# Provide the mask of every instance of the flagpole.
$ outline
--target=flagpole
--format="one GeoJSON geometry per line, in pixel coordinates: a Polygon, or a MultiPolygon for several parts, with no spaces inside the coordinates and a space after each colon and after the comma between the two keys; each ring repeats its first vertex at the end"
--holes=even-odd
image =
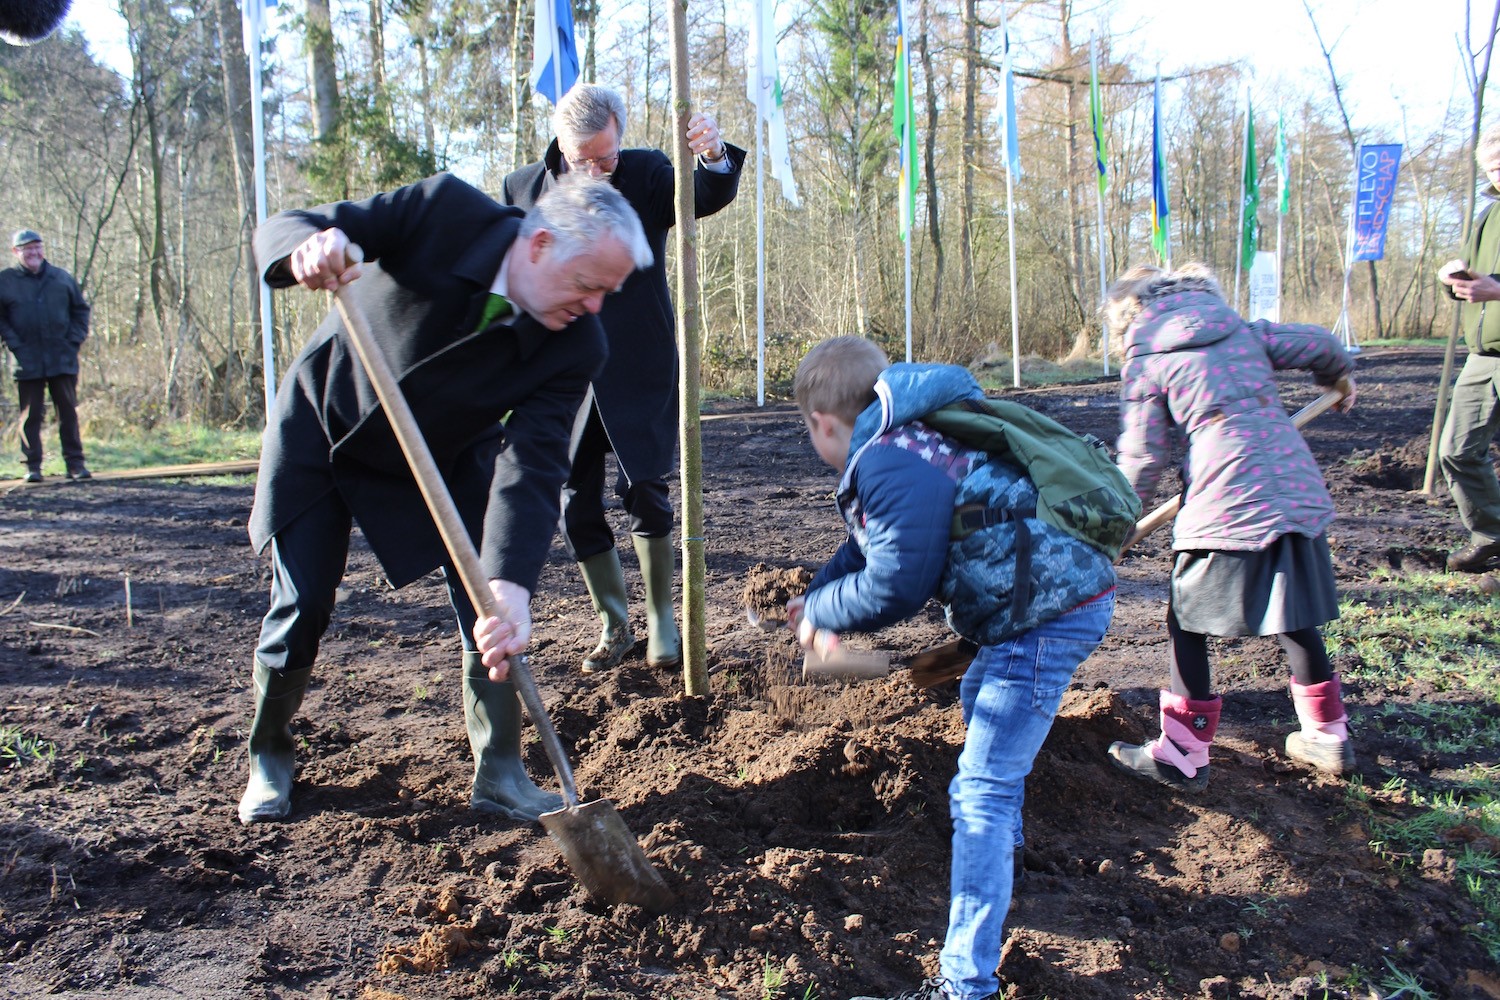
{"type": "MultiPolygon", "coordinates": [[[[1098,225],[1099,299],[1102,335],[1101,346],[1104,375],[1110,375],[1110,340],[1108,323],[1102,321],[1106,292],[1106,242],[1108,234],[1106,230],[1103,197],[1103,186],[1096,176],[1095,181],[1098,225]]],[[[1096,36],[1090,35],[1091,88],[1097,89],[1096,36]]],[[[1099,120],[1091,123],[1095,132],[1096,160],[1099,152],[1098,146],[1103,128],[1101,99],[1098,111],[1099,120]]],[[[1091,118],[1094,118],[1094,102],[1091,100],[1091,118]]]]}
{"type": "MultiPolygon", "coordinates": [[[[243,0],[248,17],[246,45],[249,57],[252,128],[252,155],[254,163],[254,191],[257,228],[264,223],[267,213],[263,100],[263,70],[261,42],[265,0],[243,0]]],[[[267,423],[273,411],[276,392],[276,373],[274,351],[274,331],[271,290],[258,267],[254,276],[259,288],[263,358],[263,376],[267,423]]]]}
{"type": "Polygon", "coordinates": [[[1247,84],[1245,91],[1246,113],[1245,126],[1242,132],[1242,168],[1239,180],[1239,217],[1236,229],[1235,272],[1233,308],[1239,311],[1239,297],[1244,250],[1245,196],[1245,177],[1248,170],[1250,106],[1250,91],[1247,84]]]}
{"type": "Polygon", "coordinates": [[[1013,387],[1021,388],[1021,378],[1016,256],[1015,249],[1015,233],[1013,203],[1013,181],[1008,156],[1006,166],[1007,223],[1009,250],[1009,267],[1011,310],[1013,373],[1013,387]]]}
{"type": "Polygon", "coordinates": [[[767,41],[759,36],[764,25],[762,5],[766,0],[755,0],[754,11],[756,30],[756,88],[754,125],[755,135],[756,213],[756,303],[757,327],[756,345],[757,353],[757,405],[763,407],[765,403],[765,340],[764,307],[765,270],[764,245],[764,169],[769,160],[763,137],[766,133],[764,101],[764,67],[759,63],[767,41]]]}

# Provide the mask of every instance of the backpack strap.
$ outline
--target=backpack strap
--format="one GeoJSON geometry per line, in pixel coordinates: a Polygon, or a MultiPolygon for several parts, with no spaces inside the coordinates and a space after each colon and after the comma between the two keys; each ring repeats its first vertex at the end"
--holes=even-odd
{"type": "Polygon", "coordinates": [[[951,539],[960,540],[982,529],[1012,521],[1016,531],[1015,574],[1011,602],[1011,616],[1013,621],[1024,621],[1032,596],[1031,566],[1032,560],[1032,535],[1025,520],[1036,516],[1035,506],[1003,508],[974,504],[964,504],[955,507],[950,534],[951,539]]]}

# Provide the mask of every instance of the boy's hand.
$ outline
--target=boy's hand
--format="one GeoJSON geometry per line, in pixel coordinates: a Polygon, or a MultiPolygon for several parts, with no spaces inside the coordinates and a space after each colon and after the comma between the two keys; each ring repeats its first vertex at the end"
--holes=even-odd
{"type": "Polygon", "coordinates": [[[804,649],[811,650],[826,658],[840,648],[841,641],[837,633],[828,630],[815,628],[807,618],[800,618],[796,628],[799,643],[804,649]]]}
{"type": "Polygon", "coordinates": [[[799,630],[805,599],[805,594],[790,598],[786,605],[787,625],[796,634],[799,630]]]}

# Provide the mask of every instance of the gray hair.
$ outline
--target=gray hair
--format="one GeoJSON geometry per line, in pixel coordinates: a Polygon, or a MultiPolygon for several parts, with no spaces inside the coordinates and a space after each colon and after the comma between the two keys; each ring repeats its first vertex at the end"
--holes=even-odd
{"type": "Polygon", "coordinates": [[[561,262],[570,260],[589,250],[602,240],[612,237],[619,240],[629,253],[637,269],[649,268],[655,259],[637,214],[626,198],[605,179],[570,173],[540,197],[521,223],[518,239],[525,239],[542,229],[553,236],[553,251],[561,262]]]}
{"type": "Polygon", "coordinates": [[[575,145],[583,143],[606,130],[613,121],[618,127],[617,139],[623,143],[627,124],[627,114],[623,100],[615,91],[599,85],[579,83],[566,93],[557,105],[552,116],[553,131],[559,140],[575,145]]]}

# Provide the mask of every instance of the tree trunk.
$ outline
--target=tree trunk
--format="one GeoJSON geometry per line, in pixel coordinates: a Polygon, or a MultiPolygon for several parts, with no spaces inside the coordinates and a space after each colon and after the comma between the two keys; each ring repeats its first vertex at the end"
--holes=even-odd
{"type": "Polygon", "coordinates": [[[335,47],[331,21],[330,0],[306,0],[306,23],[309,79],[312,96],[312,110],[314,138],[321,141],[332,140],[338,124],[339,102],[335,47]]]}
{"type": "MultiPolygon", "coordinates": [[[[926,327],[935,331],[939,321],[944,271],[944,257],[939,208],[939,188],[936,170],[936,139],[938,128],[938,106],[928,33],[929,9],[928,0],[921,0],[921,30],[918,41],[925,79],[927,114],[924,161],[928,193],[928,207],[927,214],[930,239],[933,245],[934,265],[931,311],[926,327]]],[[[974,0],[965,0],[971,5],[974,0]]]]}
{"type": "Polygon", "coordinates": [[[527,0],[515,0],[512,6],[513,22],[510,68],[511,114],[511,170],[530,161],[528,134],[530,130],[525,127],[530,101],[529,77],[519,54],[528,47],[529,32],[527,25],[531,22],[526,16],[527,0]]]}
{"type": "Polygon", "coordinates": [[[1079,167],[1081,158],[1079,149],[1078,126],[1079,117],[1078,104],[1079,84],[1073,72],[1074,56],[1070,35],[1071,0],[1060,0],[1061,58],[1070,75],[1066,87],[1066,152],[1065,183],[1068,204],[1070,237],[1069,243],[1070,275],[1069,287],[1075,304],[1080,325],[1084,324],[1086,315],[1083,304],[1086,300],[1084,282],[1087,269],[1084,262],[1083,243],[1084,213],[1079,195],[1079,167]]]}
{"type": "MultiPolygon", "coordinates": [[[[255,223],[254,175],[251,100],[260,97],[249,93],[249,65],[244,53],[244,41],[240,14],[236,0],[215,0],[222,57],[220,63],[230,144],[234,162],[235,189],[240,208],[241,256],[247,278],[245,285],[248,301],[249,331],[253,339],[260,327],[260,296],[251,238],[255,223]]],[[[229,323],[234,326],[232,305],[229,323]]]]}
{"type": "Polygon", "coordinates": [[[975,164],[975,138],[977,130],[976,100],[978,88],[978,74],[979,44],[976,0],[963,0],[964,64],[962,136],[962,177],[959,213],[961,285],[965,303],[965,312],[971,312],[975,306],[975,292],[973,258],[974,192],[975,164]]]}
{"type": "Polygon", "coordinates": [[[687,123],[692,110],[688,65],[686,0],[675,0],[670,5],[669,33],[672,52],[671,70],[675,141],[671,144],[675,176],[676,223],[675,227],[677,331],[680,364],[681,544],[683,568],[683,666],[684,694],[704,698],[710,694],[706,661],[705,554],[703,516],[701,430],[699,420],[700,354],[700,302],[698,291],[697,231],[694,212],[693,155],[686,142],[687,123]]]}

